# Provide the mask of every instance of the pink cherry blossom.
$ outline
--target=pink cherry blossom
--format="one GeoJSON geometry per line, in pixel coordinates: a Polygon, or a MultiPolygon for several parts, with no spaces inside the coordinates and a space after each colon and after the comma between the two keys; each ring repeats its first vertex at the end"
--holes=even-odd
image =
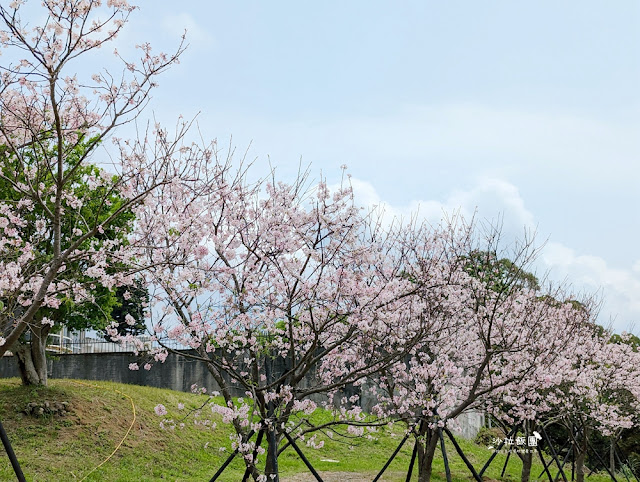
{"type": "Polygon", "coordinates": [[[158,404],[154,409],[156,415],[160,416],[164,416],[168,413],[164,405],[160,404],[158,404]]]}

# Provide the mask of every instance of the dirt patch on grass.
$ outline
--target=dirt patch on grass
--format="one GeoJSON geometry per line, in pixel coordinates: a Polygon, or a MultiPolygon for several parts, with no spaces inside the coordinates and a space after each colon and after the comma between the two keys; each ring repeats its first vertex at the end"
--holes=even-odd
{"type": "MultiPolygon", "coordinates": [[[[323,471],[319,473],[323,481],[328,482],[371,482],[376,474],[374,473],[367,474],[348,472],[331,472],[323,471]]],[[[291,476],[281,477],[282,482],[316,482],[315,477],[309,473],[307,474],[298,474],[291,476]]],[[[383,481],[394,481],[399,480],[399,474],[392,475],[390,474],[389,478],[383,476],[380,480],[383,481]]]]}

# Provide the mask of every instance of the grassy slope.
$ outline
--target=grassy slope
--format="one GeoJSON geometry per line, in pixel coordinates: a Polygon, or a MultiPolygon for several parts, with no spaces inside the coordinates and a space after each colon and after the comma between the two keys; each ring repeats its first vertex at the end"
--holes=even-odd
{"type": "MultiPolygon", "coordinates": [[[[162,430],[158,425],[160,419],[152,411],[156,404],[163,403],[174,417],[183,412],[170,408],[183,401],[187,407],[199,406],[204,399],[195,395],[147,387],[111,383],[64,380],[51,380],[49,389],[23,388],[17,379],[0,379],[0,417],[11,440],[28,480],[39,481],[61,481],[86,479],[90,481],[209,480],[227,456],[219,451],[220,446],[230,447],[228,427],[220,424],[214,429],[196,426],[188,419],[183,430],[162,430]],[[73,415],[61,418],[36,419],[19,413],[30,400],[69,401],[72,405],[73,415]],[[130,396],[135,404],[136,420],[131,431],[114,456],[93,472],[90,471],[106,459],[125,435],[133,419],[131,401],[122,394],[130,396]]],[[[382,467],[401,439],[401,428],[397,428],[376,434],[377,440],[337,442],[322,436],[318,440],[325,440],[325,448],[317,450],[302,445],[302,449],[319,471],[357,472],[373,476],[382,467]],[[328,462],[321,459],[332,459],[340,462],[328,462]]],[[[410,440],[396,458],[384,480],[404,481],[412,450],[410,440]]],[[[506,455],[499,455],[486,475],[496,480],[519,480],[520,461],[513,456],[504,478],[499,477],[506,455]]],[[[293,450],[289,449],[278,459],[283,475],[305,472],[305,468],[293,450]]],[[[468,441],[460,440],[461,446],[477,468],[490,456],[489,451],[468,441]]],[[[455,480],[471,480],[463,463],[450,445],[448,453],[455,480]]],[[[237,459],[219,481],[241,481],[242,465],[237,459]]],[[[13,480],[14,476],[7,457],[0,450],[0,480],[13,480]]],[[[435,480],[445,480],[442,459],[440,453],[434,464],[435,480]]],[[[542,466],[538,463],[532,472],[534,477],[540,473],[542,466]]],[[[591,482],[610,480],[604,477],[590,477],[591,482]]],[[[329,417],[321,413],[318,417],[329,417]]]]}

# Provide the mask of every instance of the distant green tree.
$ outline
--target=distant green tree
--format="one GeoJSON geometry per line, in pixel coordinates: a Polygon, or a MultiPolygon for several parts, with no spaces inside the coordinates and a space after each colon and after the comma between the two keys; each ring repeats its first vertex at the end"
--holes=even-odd
{"type": "Polygon", "coordinates": [[[610,342],[615,343],[624,343],[632,347],[633,351],[637,352],[640,347],[640,338],[633,334],[619,335],[621,334],[613,334],[611,337],[610,342]]]}
{"type": "MultiPolygon", "coordinates": [[[[34,318],[35,320],[13,348],[23,383],[45,385],[47,376],[46,359],[47,336],[64,326],[70,330],[96,329],[103,330],[113,319],[112,311],[123,305],[116,289],[104,286],[84,273],[87,268],[86,262],[70,260],[58,277],[58,286],[66,285],[87,291],[86,301],[78,304],[61,290],[56,294],[61,304],[56,308],[41,307],[34,318]]],[[[82,206],[66,206],[62,219],[61,232],[70,234],[63,239],[62,249],[66,249],[65,240],[73,239],[72,233],[85,232],[92,223],[100,223],[121,207],[124,200],[118,193],[103,186],[91,186],[89,180],[107,175],[103,170],[94,165],[80,163],[87,149],[95,148],[95,139],[82,139],[67,153],[66,164],[69,170],[63,174],[70,176],[73,195],[82,200],[82,206]]],[[[39,159],[35,158],[34,151],[27,151],[19,163],[15,157],[5,155],[6,148],[0,145],[0,202],[18,206],[22,198],[20,191],[15,189],[16,183],[38,182],[46,190],[54,185],[54,172],[39,170],[35,180],[27,180],[26,171],[38,165],[39,159]]],[[[46,231],[37,235],[43,226],[51,226],[46,221],[48,200],[42,199],[40,204],[36,203],[23,210],[23,217],[27,222],[23,229],[22,238],[38,240],[36,263],[44,265],[53,257],[53,234],[46,231]]],[[[102,243],[117,239],[126,242],[126,235],[131,231],[135,215],[130,211],[124,213],[91,240],[86,240],[79,250],[88,250],[102,243]]],[[[53,142],[46,146],[47,140],[42,140],[52,158],[57,148],[53,142]]],[[[115,271],[125,267],[115,265],[107,269],[115,271]]],[[[142,299],[140,295],[135,299],[142,299]]]]}
{"type": "Polygon", "coordinates": [[[496,252],[477,250],[470,253],[465,261],[465,271],[474,277],[484,282],[489,288],[498,293],[502,293],[524,288],[536,291],[540,289],[539,281],[534,274],[525,270],[507,258],[499,258],[496,252]]]}
{"type": "MultiPolygon", "coordinates": [[[[135,336],[146,332],[145,316],[145,308],[149,301],[149,295],[141,280],[137,279],[133,285],[129,286],[124,286],[116,288],[116,295],[117,303],[111,308],[111,320],[117,323],[115,327],[120,335],[131,334],[135,336]],[[126,316],[129,315],[134,318],[134,324],[127,323],[126,316]]],[[[105,332],[104,337],[110,341],[111,339],[105,332]]]]}

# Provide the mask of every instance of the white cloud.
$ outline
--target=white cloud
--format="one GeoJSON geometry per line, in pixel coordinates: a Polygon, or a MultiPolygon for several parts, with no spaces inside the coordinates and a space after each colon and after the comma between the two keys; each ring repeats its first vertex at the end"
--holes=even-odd
{"type": "MultiPolygon", "coordinates": [[[[560,112],[528,112],[482,105],[464,104],[443,104],[428,106],[402,106],[370,116],[356,115],[322,116],[310,117],[306,114],[270,117],[253,114],[249,115],[220,106],[218,110],[203,112],[199,119],[203,134],[227,139],[231,135],[241,148],[252,143],[252,154],[262,160],[269,156],[280,169],[290,167],[295,170],[300,159],[328,172],[339,172],[338,166],[346,162],[353,175],[384,188],[385,198],[393,198],[405,203],[435,191],[442,196],[442,188],[471,183],[480,176],[515,181],[523,192],[540,192],[536,205],[547,204],[548,210],[540,220],[552,219],[560,213],[558,207],[570,200],[592,209],[608,202],[601,192],[614,182],[619,192],[635,189],[634,181],[640,174],[637,161],[640,151],[635,135],[639,127],[637,120],[601,119],[560,112]]],[[[201,98],[194,99],[191,110],[188,103],[177,104],[166,96],[167,109],[186,109],[187,117],[201,109],[201,98]]]]}
{"type": "MultiPolygon", "coordinates": [[[[534,215],[527,208],[516,186],[504,180],[489,178],[479,179],[476,185],[467,190],[459,189],[452,191],[442,200],[416,200],[401,206],[396,206],[383,201],[373,185],[359,179],[351,178],[356,203],[368,207],[376,206],[385,211],[384,221],[389,223],[395,218],[408,219],[417,212],[422,218],[436,225],[445,215],[459,212],[467,219],[476,212],[477,221],[502,219],[502,232],[508,240],[521,237],[525,229],[533,229],[535,225],[534,215]]],[[[599,318],[600,323],[606,326],[611,322],[616,331],[629,330],[635,321],[640,321],[640,260],[630,270],[611,268],[602,257],[582,254],[558,242],[549,242],[544,247],[537,266],[541,272],[548,271],[550,279],[560,282],[568,281],[575,292],[597,295],[602,294],[604,301],[599,318]]]]}
{"type": "Polygon", "coordinates": [[[476,220],[493,224],[501,223],[504,234],[515,237],[522,235],[524,229],[531,230],[535,228],[533,214],[527,210],[516,186],[504,180],[492,178],[482,178],[469,190],[457,189],[453,191],[442,200],[414,200],[403,206],[396,206],[383,201],[371,183],[353,177],[351,180],[356,200],[362,206],[376,206],[383,211],[385,219],[388,223],[395,218],[409,219],[417,213],[419,217],[433,224],[437,224],[445,217],[449,217],[456,213],[460,214],[468,220],[475,216],[476,220]]]}
{"type": "Polygon", "coordinates": [[[382,213],[384,219],[387,224],[391,224],[394,219],[406,219],[410,217],[419,210],[422,217],[433,222],[433,217],[424,215],[424,210],[420,209],[421,201],[414,201],[405,206],[393,206],[387,202],[382,200],[375,188],[371,183],[352,177],[350,180],[353,190],[356,203],[361,206],[368,208],[377,208],[378,212],[382,213]]]}
{"type": "Polygon", "coordinates": [[[565,278],[576,287],[592,293],[601,290],[604,298],[604,303],[600,318],[601,324],[608,324],[611,320],[616,331],[628,330],[632,324],[640,321],[640,274],[634,265],[632,270],[627,270],[610,267],[604,259],[598,256],[579,254],[574,250],[559,243],[551,242],[546,245],[542,255],[542,261],[550,271],[551,276],[557,279],[565,278]]]}
{"type": "Polygon", "coordinates": [[[640,319],[640,260],[635,261],[638,224],[629,222],[638,199],[635,183],[640,173],[637,161],[640,151],[635,134],[638,128],[637,118],[604,119],[559,112],[528,112],[471,104],[405,107],[371,116],[343,116],[339,118],[264,118],[228,112],[203,112],[202,131],[226,136],[232,133],[237,144],[244,147],[252,140],[252,155],[263,160],[269,155],[281,173],[296,173],[301,154],[304,163],[313,162],[312,172],[321,167],[330,178],[343,162],[349,166],[356,195],[362,205],[377,205],[385,210],[387,221],[397,217],[408,219],[418,209],[421,217],[437,224],[444,214],[458,210],[468,218],[477,210],[477,219],[493,221],[503,218],[503,231],[510,236],[521,236],[525,228],[535,229],[540,221],[540,243],[552,232],[555,241],[545,248],[541,270],[550,269],[555,279],[567,278],[577,290],[601,291],[606,300],[599,320],[605,324],[613,317],[617,331],[627,329],[629,323],[640,319]],[[625,234],[614,239],[609,233],[597,228],[601,213],[627,227],[625,234]],[[576,210],[591,213],[591,223],[581,222],[576,210]],[[528,203],[524,202],[522,192],[526,192],[528,203]]]}

